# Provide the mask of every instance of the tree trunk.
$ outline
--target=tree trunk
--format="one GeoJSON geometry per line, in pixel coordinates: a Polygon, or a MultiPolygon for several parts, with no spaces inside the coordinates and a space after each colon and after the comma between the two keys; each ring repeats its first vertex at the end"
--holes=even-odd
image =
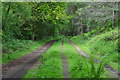
{"type": "Polygon", "coordinates": [[[8,9],[6,14],[5,21],[6,21],[8,15],[10,10],[10,5],[8,5],[8,9]]]}
{"type": "Polygon", "coordinates": [[[86,32],[89,32],[90,30],[89,26],[90,27],[87,19],[86,25],[87,29],[86,27],[86,32]]]}
{"type": "Polygon", "coordinates": [[[81,33],[83,37],[84,35],[83,26],[81,26],[81,33]]]}
{"type": "Polygon", "coordinates": [[[113,11],[112,23],[112,29],[115,25],[115,20],[114,15],[115,17],[115,13],[114,12],[116,11],[113,11]]]}
{"type": "Polygon", "coordinates": [[[81,35],[84,36],[83,25],[83,21],[81,19],[81,24],[82,22],[81,27],[81,35]]]}
{"type": "Polygon", "coordinates": [[[35,39],[35,27],[33,27],[31,39],[33,42],[35,39]]]}
{"type": "Polygon", "coordinates": [[[104,23],[104,28],[107,28],[107,19],[104,23]]]}
{"type": "Polygon", "coordinates": [[[92,28],[93,24],[91,20],[90,25],[90,30],[89,30],[91,33],[93,26],[92,28]]]}
{"type": "Polygon", "coordinates": [[[31,40],[34,41],[35,37],[34,31],[33,30],[31,40]]]}
{"type": "MultiPolygon", "coordinates": [[[[8,15],[10,11],[10,5],[8,5],[7,13],[6,14],[5,19],[3,24],[5,25],[7,22],[6,22],[8,15]]],[[[3,29],[5,28],[3,27],[2,27],[3,29]]]]}

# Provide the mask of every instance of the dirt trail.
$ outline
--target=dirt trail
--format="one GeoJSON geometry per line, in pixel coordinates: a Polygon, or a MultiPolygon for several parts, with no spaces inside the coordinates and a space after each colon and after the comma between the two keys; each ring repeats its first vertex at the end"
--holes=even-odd
{"type": "MultiPolygon", "coordinates": [[[[62,55],[60,56],[62,56],[63,68],[63,73],[65,78],[66,78],[70,78],[70,76],[68,68],[68,62],[67,58],[64,54],[63,52],[62,55]]],[[[63,50],[64,43],[63,42],[65,41],[62,41],[62,52],[63,50]]],[[[70,79],[66,79],[68,80],[70,79]]]]}
{"type": "Polygon", "coordinates": [[[45,44],[39,48],[35,51],[22,57],[18,59],[14,60],[7,64],[2,66],[2,77],[5,78],[21,78],[26,74],[27,70],[28,70],[35,64],[38,59],[38,58],[42,57],[40,55],[52,46],[52,45],[55,41],[56,40],[51,40],[53,41],[50,41],[45,44]]]}
{"type": "MultiPolygon", "coordinates": [[[[105,67],[105,68],[111,72],[119,78],[120,78],[120,72],[119,72],[113,68],[111,66],[107,64],[105,67]]],[[[79,47],[75,45],[72,41],[69,42],[77,49],[79,53],[85,57],[89,58],[89,56],[85,54],[85,53],[81,51],[79,47]]],[[[101,61],[100,60],[95,59],[93,60],[97,63],[101,61]]]]}

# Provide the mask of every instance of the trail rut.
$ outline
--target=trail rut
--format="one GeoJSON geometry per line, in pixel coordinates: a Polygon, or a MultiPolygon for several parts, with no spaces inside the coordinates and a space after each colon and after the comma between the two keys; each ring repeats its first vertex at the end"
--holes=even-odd
{"type": "MultiPolygon", "coordinates": [[[[105,68],[109,71],[116,75],[119,79],[120,77],[120,72],[119,72],[110,66],[111,65],[106,64],[105,68]]],[[[89,58],[89,55],[87,55],[83,52],[80,50],[80,48],[71,41],[70,40],[71,45],[72,45],[77,49],[80,54],[87,58],[89,58]]],[[[93,60],[97,63],[101,61],[100,60],[95,59],[93,60]]]]}
{"type": "MultiPolygon", "coordinates": [[[[67,58],[64,54],[64,51],[61,56],[62,56],[63,68],[63,73],[65,78],[69,78],[70,78],[70,74],[68,68],[68,62],[67,58]]],[[[63,42],[65,41],[62,41],[62,52],[63,50],[64,43],[63,42]]],[[[70,79],[66,79],[68,80],[70,79]]]]}
{"type": "Polygon", "coordinates": [[[52,45],[55,41],[56,40],[51,40],[53,41],[50,41],[45,44],[39,48],[35,51],[29,54],[27,54],[27,55],[15,60],[14,60],[7,64],[2,66],[2,75],[3,79],[6,78],[21,78],[26,74],[27,70],[29,70],[35,63],[38,59],[38,58],[42,57],[40,55],[52,46],[52,45]]]}

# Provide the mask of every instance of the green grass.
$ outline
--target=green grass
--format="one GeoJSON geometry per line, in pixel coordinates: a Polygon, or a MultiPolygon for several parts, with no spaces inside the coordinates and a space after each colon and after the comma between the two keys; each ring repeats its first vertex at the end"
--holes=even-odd
{"type": "MultiPolygon", "coordinates": [[[[80,58],[79,53],[77,51],[74,47],[70,45],[68,42],[64,42],[64,53],[68,60],[68,65],[69,65],[69,72],[70,72],[70,76],[71,78],[80,78],[80,75],[78,73],[79,73],[79,69],[78,70],[76,66],[78,66],[77,63],[80,58]],[[75,69],[76,68],[76,69],[75,69]]],[[[79,67],[78,67],[79,68],[79,67]]]]}
{"type": "MultiPolygon", "coordinates": [[[[3,55],[2,55],[2,64],[7,64],[9,62],[13,60],[21,57],[27,54],[28,54],[36,50],[37,48],[39,48],[41,45],[43,45],[45,42],[42,41],[39,41],[39,42],[31,42],[31,43],[28,43],[29,45],[27,45],[27,47],[24,47],[19,50],[16,50],[14,51],[14,50],[11,50],[11,52],[8,53],[3,53],[3,55]]],[[[21,45],[18,45],[18,46],[21,46],[21,45]]],[[[18,44],[16,43],[16,44],[18,44]]],[[[12,48],[12,49],[14,49],[12,48]]],[[[13,45],[14,46],[14,45],[13,45]]],[[[16,46],[17,47],[17,46],[16,46]]],[[[17,49],[17,48],[16,48],[17,49]]],[[[19,48],[18,49],[19,49],[19,48]]]]}
{"type": "Polygon", "coordinates": [[[114,62],[109,62],[109,65],[114,68],[114,69],[119,71],[120,72],[120,71],[119,68],[120,70],[120,65],[119,67],[118,63],[114,62]]]}
{"type": "Polygon", "coordinates": [[[97,59],[102,60],[104,60],[115,69],[119,71],[120,71],[118,68],[118,61],[119,63],[118,58],[118,50],[117,52],[118,48],[118,30],[114,29],[116,30],[107,31],[109,32],[101,33],[101,34],[90,37],[88,37],[88,34],[85,34],[86,39],[84,41],[81,36],[76,36],[70,39],[76,44],[76,45],[80,47],[81,50],[87,54],[92,56],[97,59]]]}
{"type": "Polygon", "coordinates": [[[101,74],[104,73],[104,64],[98,64],[94,63],[93,58],[92,58],[89,60],[81,55],[80,56],[80,52],[79,54],[78,52],[70,43],[66,42],[65,41],[64,46],[65,51],[64,52],[68,59],[69,65],[69,70],[71,79],[72,78],[96,78],[103,77],[101,78],[105,77],[101,74]],[[99,70],[100,67],[101,70],[99,70]]]}
{"type": "Polygon", "coordinates": [[[89,59],[86,58],[79,54],[78,52],[69,42],[65,41],[64,44],[63,49],[64,47],[64,51],[60,49],[62,49],[61,41],[57,41],[59,42],[55,42],[51,48],[47,51],[41,55],[41,57],[38,61],[42,62],[42,64],[37,66],[36,68],[31,68],[24,77],[25,78],[64,78],[62,66],[63,65],[61,57],[61,53],[64,53],[67,58],[68,62],[68,66],[70,67],[68,67],[70,74],[70,78],[102,78],[100,77],[104,78],[106,76],[103,76],[104,70],[104,63],[100,63],[98,64],[94,63],[93,58],[89,59]]]}
{"type": "Polygon", "coordinates": [[[42,58],[41,57],[38,61],[42,62],[42,65],[39,65],[36,69],[32,69],[28,71],[24,78],[63,78],[64,77],[62,67],[61,52],[62,54],[61,49],[61,44],[63,44],[59,41],[60,42],[55,42],[53,45],[47,52],[43,53],[42,58]]]}

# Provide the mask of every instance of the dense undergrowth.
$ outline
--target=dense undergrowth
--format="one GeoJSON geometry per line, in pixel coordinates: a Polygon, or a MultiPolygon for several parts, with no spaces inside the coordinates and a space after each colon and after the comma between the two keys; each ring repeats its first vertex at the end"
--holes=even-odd
{"type": "Polygon", "coordinates": [[[43,53],[42,58],[41,57],[38,61],[42,62],[42,65],[38,65],[37,68],[29,70],[25,76],[24,78],[63,78],[62,67],[61,52],[61,44],[63,44],[59,41],[60,42],[55,42],[53,45],[47,52],[43,53]]]}
{"type": "Polygon", "coordinates": [[[2,49],[2,54],[3,52],[2,57],[2,64],[5,64],[12,60],[13,60],[25,55],[26,54],[30,53],[41,46],[42,45],[47,41],[36,41],[34,42],[30,40],[22,40],[14,39],[9,41],[8,41],[4,43],[3,42],[2,49]]]}
{"type": "Polygon", "coordinates": [[[120,71],[118,67],[119,62],[118,59],[119,55],[118,54],[118,29],[116,29],[102,33],[101,34],[90,37],[90,34],[88,33],[85,34],[86,39],[82,40],[84,39],[80,36],[75,36],[71,38],[72,41],[81,48],[81,50],[85,52],[85,53],[95,57],[96,58],[100,60],[104,60],[103,59],[107,61],[108,65],[109,64],[115,69],[120,71]]]}

